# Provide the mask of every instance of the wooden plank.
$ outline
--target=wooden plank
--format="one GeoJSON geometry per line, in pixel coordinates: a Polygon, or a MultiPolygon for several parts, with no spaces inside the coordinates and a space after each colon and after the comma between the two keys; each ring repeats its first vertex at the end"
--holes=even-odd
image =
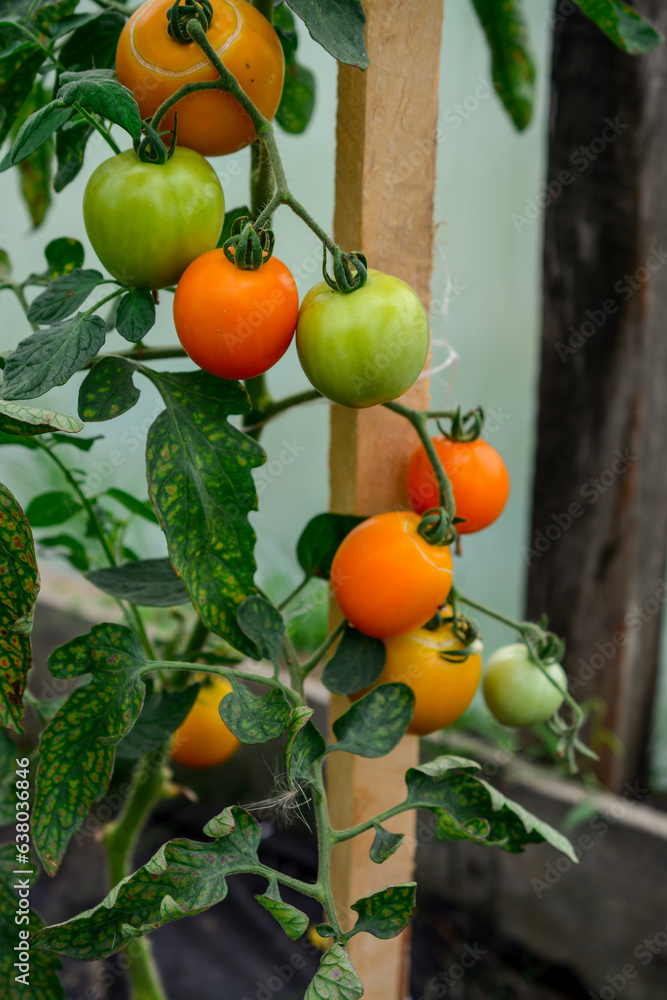
{"type": "MultiPolygon", "coordinates": [[[[428,309],[432,266],[438,78],[444,0],[413,0],[407,27],[404,6],[393,0],[366,0],[367,40],[371,67],[365,72],[340,66],[338,96],[335,238],[344,249],[363,250],[372,266],[411,283],[428,309]]],[[[408,423],[380,406],[359,411],[333,406],[331,417],[331,510],[368,515],[407,504],[404,480],[407,461],[418,441],[408,423]]],[[[418,761],[418,741],[407,736],[391,755],[375,762],[340,753],[330,757],[328,774],[332,821],[339,828],[360,822],[404,797],[403,773],[418,761]]],[[[411,880],[415,845],[415,815],[409,812],[386,826],[407,836],[403,846],[384,865],[373,865],[368,856],[372,834],[341,845],[332,854],[332,873],[339,917],[346,928],[354,922],[349,903],[390,883],[411,880]]],[[[350,941],[350,954],[364,984],[366,1000],[402,1000],[407,993],[408,935],[384,942],[363,933],[350,941]]],[[[423,378],[404,397],[414,406],[428,405],[428,383],[423,378]]],[[[332,698],[331,718],[347,707],[346,699],[332,698]]]]}
{"type": "MultiPolygon", "coordinates": [[[[667,151],[667,49],[664,44],[645,57],[631,57],[616,49],[589,20],[561,3],[555,33],[548,174],[552,195],[546,214],[542,363],[532,529],[527,555],[529,566],[527,613],[532,619],[547,611],[551,627],[567,639],[566,665],[578,701],[597,695],[609,708],[603,723],[626,748],[622,757],[603,746],[599,775],[609,788],[621,792],[625,782],[644,777],[659,652],[667,536],[667,471],[663,439],[667,418],[667,340],[664,334],[667,286],[662,236],[667,226],[667,203],[664,198],[667,151]]],[[[656,0],[645,0],[635,6],[664,32],[667,27],[667,8],[656,0]]]]}

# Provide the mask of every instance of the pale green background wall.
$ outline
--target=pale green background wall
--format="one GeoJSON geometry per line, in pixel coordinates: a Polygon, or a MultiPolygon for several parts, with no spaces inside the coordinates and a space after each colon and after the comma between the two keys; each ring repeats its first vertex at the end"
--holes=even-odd
{"type": "MultiPolygon", "coordinates": [[[[439,406],[461,403],[466,409],[483,403],[489,419],[488,437],[506,459],[512,482],[511,497],[500,521],[482,534],[464,539],[464,556],[455,564],[458,588],[510,615],[521,616],[526,567],[520,552],[528,537],[539,340],[539,298],[541,259],[541,217],[518,232],[511,215],[524,213],[527,201],[539,195],[543,181],[550,28],[548,0],[533,0],[527,5],[540,82],[535,119],[525,134],[517,135],[490,87],[488,52],[469,0],[447,0],[442,59],[436,213],[438,246],[434,264],[433,365],[438,370],[452,351],[459,357],[432,377],[432,401],[439,406]],[[449,305],[438,308],[447,297],[449,275],[449,305]]],[[[270,463],[257,473],[261,512],[252,516],[258,535],[257,555],[262,577],[275,570],[295,582],[299,579],[293,545],[306,519],[327,508],[327,405],[322,402],[283,416],[269,427],[263,439],[270,463]],[[281,464],[278,457],[287,442],[296,456],[290,464],[281,464]]],[[[301,32],[301,60],[316,72],[319,90],[315,119],[303,137],[278,136],[291,186],[326,228],[331,226],[332,213],[336,64],[301,32]]],[[[80,208],[82,182],[57,196],[45,227],[33,234],[17,194],[14,176],[0,175],[0,245],[11,248],[17,276],[41,268],[41,248],[47,240],[63,234],[80,238],[88,248],[86,265],[97,263],[86,239],[80,208]]],[[[114,476],[114,485],[136,488],[143,480],[143,439],[159,404],[154,392],[144,385],[140,404],[110,425],[92,428],[110,437],[96,444],[88,459],[92,472],[104,466],[110,452],[120,449],[123,459],[114,476]]],[[[283,209],[276,218],[277,255],[292,268],[302,295],[319,277],[320,249],[301,222],[283,209]]],[[[24,504],[44,487],[43,463],[36,467],[30,454],[11,448],[0,452],[0,470],[24,504]]],[[[212,161],[223,183],[228,208],[245,202],[248,152],[212,161]]],[[[7,350],[29,332],[14,301],[5,293],[0,300],[0,349],[7,350]]],[[[277,397],[307,387],[293,348],[268,376],[277,397]]],[[[149,336],[152,344],[177,343],[170,316],[171,296],[163,292],[158,324],[149,336]]],[[[65,412],[75,412],[76,380],[42,399],[65,412]]],[[[506,629],[482,621],[487,649],[514,639],[506,629]]],[[[667,788],[667,747],[664,740],[654,755],[655,781],[667,788]]],[[[144,555],[163,555],[166,549],[157,529],[142,539],[144,555]]],[[[86,154],[85,175],[108,154],[101,141],[86,154]]],[[[660,711],[663,732],[667,721],[667,692],[660,711]]],[[[108,347],[127,345],[111,337],[108,347]]]]}

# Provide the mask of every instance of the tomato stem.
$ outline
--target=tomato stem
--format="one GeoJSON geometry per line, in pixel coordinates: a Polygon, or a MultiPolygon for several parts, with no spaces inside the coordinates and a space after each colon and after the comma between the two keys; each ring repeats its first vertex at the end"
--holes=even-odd
{"type": "Polygon", "coordinates": [[[96,117],[88,112],[79,102],[75,101],[72,105],[81,117],[85,119],[104,139],[112,149],[117,156],[122,151],[105,127],[99,121],[96,117]]]}
{"type": "Polygon", "coordinates": [[[417,433],[429,459],[437,480],[440,506],[446,511],[451,524],[455,515],[455,504],[453,491],[451,483],[446,473],[429,434],[427,422],[431,414],[427,412],[417,411],[395,401],[390,401],[382,404],[387,408],[409,420],[417,433]]]}

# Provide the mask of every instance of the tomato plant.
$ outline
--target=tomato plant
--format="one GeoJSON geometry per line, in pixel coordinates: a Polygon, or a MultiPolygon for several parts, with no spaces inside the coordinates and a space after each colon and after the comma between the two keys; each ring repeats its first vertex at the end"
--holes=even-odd
{"type": "MultiPolygon", "coordinates": [[[[505,464],[496,450],[484,440],[480,438],[470,441],[456,441],[442,435],[431,439],[452,487],[457,516],[464,520],[456,525],[458,534],[477,532],[493,523],[503,511],[509,494],[509,478],[505,464]]],[[[429,509],[440,505],[437,480],[424,446],[420,444],[411,456],[407,471],[407,488],[410,505],[416,512],[422,514],[429,509]]]]}
{"type": "Polygon", "coordinates": [[[386,654],[385,666],[375,685],[399,682],[407,684],[413,691],[415,698],[413,715],[407,728],[408,733],[424,736],[448,726],[460,718],[469,706],[479,685],[482,667],[481,655],[482,645],[478,639],[468,645],[455,635],[450,622],[444,622],[434,629],[419,628],[406,634],[384,639],[386,654]]]}
{"type": "Polygon", "coordinates": [[[483,683],[483,692],[486,703],[493,715],[502,723],[509,726],[529,726],[548,720],[562,705],[568,685],[567,675],[560,664],[555,662],[547,663],[544,672],[532,659],[525,643],[514,643],[496,650],[486,662],[483,683]]]}
{"type": "Polygon", "coordinates": [[[229,260],[221,248],[199,256],[187,269],[178,284],[174,299],[174,321],[179,340],[189,356],[200,367],[214,375],[229,379],[247,379],[264,373],[284,355],[294,335],[298,311],[298,294],[295,282],[288,268],[277,258],[271,257],[257,270],[242,270],[229,260]]]}
{"type": "MultiPolygon", "coordinates": [[[[191,42],[182,45],[168,33],[167,12],[173,0],[147,0],[128,20],[119,39],[116,56],[117,79],[134,93],[143,118],[151,118],[161,104],[185,84],[217,80],[218,74],[198,47],[191,42]]],[[[282,47],[275,31],[266,19],[245,0],[213,0],[213,19],[208,32],[208,40],[250,99],[266,118],[272,119],[279,105],[284,81],[285,63],[282,47]]],[[[234,98],[220,90],[204,90],[189,95],[179,102],[177,136],[180,144],[208,156],[231,153],[246,146],[256,138],[253,123],[234,98]]],[[[168,129],[174,128],[174,112],[170,111],[162,124],[168,129]]]]}
{"type": "MultiPolygon", "coordinates": [[[[566,697],[569,712],[549,720],[560,756],[575,770],[584,714],[566,691],[557,638],[536,624],[516,622],[451,587],[454,505],[470,531],[477,518],[442,451],[430,449],[430,422],[446,419],[441,412],[394,402],[418,377],[428,351],[428,318],[413,288],[336,245],[291,191],[270,119],[281,91],[283,57],[269,22],[242,0],[174,2],[170,24],[184,45],[168,38],[162,0],[132,13],[118,0],[79,17],[76,0],[6,5],[0,61],[0,136],[12,142],[2,165],[43,181],[55,156],[57,190],[76,180],[93,132],[117,154],[94,172],[83,194],[83,212],[93,247],[112,278],[84,265],[84,247],[71,237],[55,238],[23,279],[12,274],[9,255],[0,250],[0,291],[14,296],[25,315],[25,337],[1,357],[0,445],[35,460],[36,481],[48,466],[58,485],[28,498],[25,511],[9,486],[0,483],[0,760],[11,780],[0,780],[0,815],[17,817],[17,843],[0,846],[0,915],[8,929],[25,902],[14,894],[17,869],[24,861],[56,877],[67,851],[92,829],[106,855],[107,896],[74,917],[66,906],[47,927],[32,910],[28,916],[35,991],[58,1000],[64,996],[55,953],[96,962],[124,949],[132,999],[166,997],[145,931],[207,909],[227,897],[227,878],[245,871],[267,882],[259,902],[293,940],[309,932],[309,915],[280,894],[304,895],[323,920],[316,933],[331,941],[312,982],[296,992],[339,1000],[362,997],[365,988],[347,953],[348,942],[359,932],[386,939],[407,927],[415,905],[415,883],[391,884],[352,903],[357,919],[349,930],[329,873],[332,847],[372,832],[371,860],[379,864],[401,843],[382,823],[410,809],[431,810],[437,839],[486,843],[514,852],[542,840],[575,859],[568,839],[478,778],[478,763],[444,753],[397,776],[396,802],[353,826],[334,828],[324,771],[336,751],[377,759],[397,748],[406,732],[430,733],[461,716],[479,683],[480,650],[461,637],[459,607],[471,607],[529,637],[563,690],[556,692],[522,647],[491,656],[483,685],[488,703],[504,722],[523,725],[554,712],[566,697]],[[421,514],[392,509],[361,520],[352,512],[366,502],[350,490],[344,514],[319,514],[306,525],[295,547],[304,578],[296,589],[270,598],[258,587],[253,518],[259,493],[253,473],[269,458],[259,440],[267,422],[321,394],[347,407],[383,404],[409,422],[427,449],[443,496],[442,510],[421,514]],[[228,805],[191,838],[165,842],[147,863],[135,869],[134,846],[155,805],[182,792],[172,784],[169,758],[194,768],[213,765],[243,744],[258,748],[281,740],[288,796],[309,798],[318,873],[303,880],[267,863],[252,806],[228,805]],[[52,651],[42,691],[33,683],[30,635],[43,558],[54,551],[117,605],[117,612],[52,651]],[[310,290],[299,309],[294,279],[273,250],[272,217],[283,207],[295,212],[334,260],[333,277],[310,290]],[[148,385],[153,415],[116,436],[129,455],[145,435],[145,485],[129,493],[115,479],[126,455],[114,448],[105,462],[89,456],[111,421],[135,407],[148,385]],[[226,214],[216,173],[195,148],[214,154],[252,141],[250,203],[226,214]],[[301,592],[316,578],[346,618],[301,649],[289,629],[301,592]],[[262,375],[286,350],[296,329],[300,362],[314,387],[275,399],[262,375]],[[305,682],[318,669],[328,692],[357,697],[328,729],[317,729],[305,682]],[[173,318],[181,344],[145,342],[157,319],[171,318],[154,290],[176,284],[173,318]],[[60,386],[76,387],[71,414],[40,405],[40,397],[60,386]],[[159,134],[177,106],[179,145],[168,151],[159,134]],[[458,628],[432,620],[448,601],[458,628]],[[121,154],[114,139],[118,127],[128,134],[134,149],[121,154]],[[112,324],[129,347],[104,349],[112,324]],[[24,698],[40,730],[24,734],[24,698]],[[150,546],[136,526],[136,518],[151,525],[150,546]],[[199,691],[187,678],[211,678],[199,691]]],[[[361,0],[317,5],[293,1],[313,37],[337,60],[367,68],[361,0]]],[[[297,35],[287,4],[256,3],[277,22],[289,72],[277,120],[296,133],[305,129],[314,101],[312,82],[296,61],[297,35]]],[[[0,936],[0,981],[9,983],[25,941],[8,932],[0,936]]],[[[522,52],[505,5],[496,5],[500,37],[522,52]]],[[[384,185],[392,165],[379,158],[370,174],[384,185]]],[[[486,481],[470,491],[498,496],[503,489],[486,481]]]]}
{"type": "Polygon", "coordinates": [[[448,545],[430,545],[419,533],[420,518],[415,514],[399,511],[391,511],[368,518],[347,535],[336,552],[331,569],[333,591],[343,614],[354,626],[367,635],[379,638],[401,635],[426,623],[446,601],[452,582],[452,558],[448,545]]]}
{"type": "Polygon", "coordinates": [[[186,267],[196,258],[215,247],[221,232],[224,216],[224,195],[216,173],[204,157],[190,149],[177,148],[165,164],[143,163],[131,149],[101,163],[90,177],[84,193],[83,208],[86,231],[101,262],[116,279],[126,285],[158,289],[177,282],[186,267]]]}
{"type": "Polygon", "coordinates": [[[296,343],[300,361],[307,378],[324,396],[344,406],[361,408],[392,400],[403,394],[418,378],[427,356],[429,343],[429,323],[424,309],[414,290],[399,278],[370,269],[367,282],[360,288],[346,294],[333,289],[324,281],[316,285],[306,294],[300,307],[296,333],[296,343]]]}
{"type": "Polygon", "coordinates": [[[170,754],[172,760],[187,767],[198,769],[216,766],[230,758],[238,749],[241,744],[221,719],[218,708],[221,702],[232,690],[230,682],[221,677],[214,677],[210,683],[204,683],[189,714],[174,734],[173,743],[170,754]]]}

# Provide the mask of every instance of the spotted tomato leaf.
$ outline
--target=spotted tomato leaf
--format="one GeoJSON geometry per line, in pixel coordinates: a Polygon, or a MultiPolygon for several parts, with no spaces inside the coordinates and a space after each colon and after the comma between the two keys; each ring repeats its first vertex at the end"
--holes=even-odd
{"type": "Polygon", "coordinates": [[[239,806],[227,809],[227,822],[219,825],[219,835],[213,843],[197,842],[181,839],[171,841],[162,846],[149,862],[123,881],[98,905],[66,922],[45,928],[36,935],[34,943],[37,948],[90,961],[111,955],[124,942],[143,935],[179,918],[203,912],[227,897],[227,876],[248,871],[262,871],[257,854],[261,837],[260,825],[239,806]]]}
{"type": "Polygon", "coordinates": [[[13,495],[4,485],[0,483],[0,579],[2,583],[0,590],[0,724],[23,734],[23,698],[28,670],[31,664],[31,651],[30,636],[35,603],[39,589],[39,578],[31,529],[21,508],[13,495]]]}
{"type": "MultiPolygon", "coordinates": [[[[5,1000],[64,1000],[64,991],[58,975],[62,963],[53,955],[31,949],[26,981],[17,980],[26,971],[18,969],[14,963],[19,963],[17,948],[19,941],[16,919],[18,898],[16,889],[17,879],[21,880],[22,888],[29,888],[37,878],[36,865],[25,865],[31,874],[16,875],[16,845],[8,843],[0,846],[0,996],[5,1000]]],[[[32,938],[45,924],[34,909],[30,908],[25,911],[28,920],[20,925],[32,938]]]]}
{"type": "Polygon", "coordinates": [[[0,23],[0,144],[5,140],[31,91],[37,74],[45,57],[44,50],[37,40],[33,40],[15,24],[7,21],[0,23]]]}
{"type": "Polygon", "coordinates": [[[376,833],[369,854],[372,861],[378,864],[382,863],[395,853],[395,852],[404,840],[404,834],[396,834],[382,827],[377,822],[374,826],[376,833]]]}
{"type": "Polygon", "coordinates": [[[277,881],[273,878],[264,894],[255,896],[256,900],[274,917],[291,940],[297,940],[308,930],[309,918],[304,912],[282,900],[277,881]]]}
{"type": "Polygon", "coordinates": [[[83,429],[83,424],[76,418],[48,409],[41,409],[24,406],[24,404],[0,400],[0,432],[23,437],[47,433],[57,430],[69,433],[75,433],[83,429]]]}
{"type": "Polygon", "coordinates": [[[56,678],[71,679],[91,674],[89,681],[76,688],[43,732],[40,744],[40,763],[37,776],[33,826],[33,837],[39,855],[48,873],[53,874],[57,871],[71,837],[82,826],[93,803],[106,793],[112,773],[116,746],[133,725],[141,711],[145,689],[141,674],[145,659],[141,645],[135,633],[121,625],[103,623],[94,626],[88,634],[74,639],[54,651],[48,661],[49,670],[56,678]]]}
{"type": "Polygon", "coordinates": [[[57,131],[55,141],[55,151],[57,167],[53,183],[53,187],[56,192],[63,190],[80,172],[83,162],[86,145],[90,137],[95,130],[86,121],[80,122],[69,122],[57,131]]]}
{"type": "Polygon", "coordinates": [[[149,429],[147,443],[148,491],[166,536],[171,562],[186,586],[194,606],[205,626],[241,651],[255,658],[258,649],[237,624],[237,610],[245,598],[256,593],[254,549],[255,535],[247,515],[258,506],[252,469],[264,463],[266,455],[256,442],[229,424],[229,415],[248,412],[249,399],[239,382],[220,379],[203,372],[174,374],[151,372],[149,376],[161,393],[166,407],[149,429]]]}
{"type": "MultiPolygon", "coordinates": [[[[0,826],[8,826],[16,822],[16,788],[14,783],[16,779],[16,766],[17,748],[15,743],[6,729],[0,727],[0,826]]],[[[2,981],[0,973],[0,983],[2,981]]]]}
{"type": "Polygon", "coordinates": [[[334,944],[322,957],[319,968],[314,978],[311,982],[304,996],[304,1000],[360,1000],[364,992],[363,986],[356,971],[351,963],[345,947],[340,944],[334,944]]]}
{"type": "Polygon", "coordinates": [[[235,736],[244,744],[260,744],[267,743],[281,736],[289,724],[291,715],[291,708],[283,692],[275,688],[265,695],[254,694],[231,674],[228,678],[233,691],[226,695],[220,703],[219,712],[223,721],[235,736]]]}
{"type": "Polygon", "coordinates": [[[338,61],[364,69],[368,67],[369,61],[364,39],[365,14],[360,0],[287,0],[288,5],[305,24],[312,38],[317,42],[338,61]]]}
{"type": "Polygon", "coordinates": [[[48,266],[47,270],[39,277],[46,281],[50,281],[61,275],[67,274],[82,266],[84,259],[84,248],[78,240],[66,237],[60,237],[47,244],[44,251],[48,266]]]}
{"type": "Polygon", "coordinates": [[[596,24],[618,48],[631,55],[637,55],[649,52],[664,40],[660,32],[646,19],[635,10],[619,0],[575,0],[582,13],[596,24]]]}
{"type": "Polygon", "coordinates": [[[443,756],[423,765],[409,769],[406,774],[408,793],[405,803],[407,809],[427,808],[435,815],[437,839],[444,841],[469,840],[485,846],[495,846],[512,853],[520,853],[528,843],[548,842],[576,862],[577,858],[572,845],[562,834],[471,772],[480,768],[475,762],[451,756],[443,756]]]}
{"type": "Polygon", "coordinates": [[[376,758],[388,754],[400,741],[412,716],[414,707],[414,694],[408,685],[401,683],[390,683],[374,688],[337,718],[333,724],[333,731],[337,742],[327,747],[327,752],[343,750],[368,758],[376,758]]]}
{"type": "Polygon", "coordinates": [[[350,906],[359,916],[352,930],[351,936],[365,931],[380,939],[389,939],[398,935],[410,922],[415,905],[416,882],[389,886],[371,895],[360,899],[350,906]]]}
{"type": "Polygon", "coordinates": [[[106,338],[106,325],[100,316],[79,314],[39,331],[21,342],[7,359],[4,374],[3,391],[5,399],[16,399],[31,398],[42,395],[52,388],[66,383],[72,375],[83,368],[98,353],[106,338]]]}
{"type": "Polygon", "coordinates": [[[83,421],[102,421],[111,419],[134,407],[140,396],[140,392],[134,384],[132,378],[135,371],[134,363],[118,357],[104,357],[94,364],[80,386],[78,401],[78,412],[83,421]]]}
{"type": "Polygon", "coordinates": [[[522,0],[504,0],[503,4],[495,0],[471,0],[486,36],[491,55],[491,69],[494,86],[499,97],[518,131],[526,128],[531,119],[534,102],[535,78],[535,68],[528,37],[526,18],[522,0]]]}

